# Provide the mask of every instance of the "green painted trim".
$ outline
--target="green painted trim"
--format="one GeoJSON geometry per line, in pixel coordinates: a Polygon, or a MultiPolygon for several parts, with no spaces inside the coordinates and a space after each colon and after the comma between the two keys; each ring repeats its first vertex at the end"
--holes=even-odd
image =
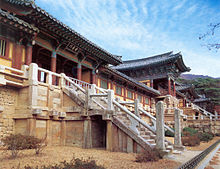
{"type": "MultiPolygon", "coordinates": [[[[65,58],[66,58],[77,63],[80,63],[80,62],[77,60],[73,58],[71,58],[71,57],[64,54],[58,51],[57,54],[58,54],[64,57],[65,58]]],[[[53,49],[45,45],[40,42],[36,41],[36,45],[37,44],[51,51],[52,53],[53,49]]],[[[82,64],[84,66],[93,70],[95,70],[95,69],[87,64],[83,63],[80,64],[82,64]]]]}

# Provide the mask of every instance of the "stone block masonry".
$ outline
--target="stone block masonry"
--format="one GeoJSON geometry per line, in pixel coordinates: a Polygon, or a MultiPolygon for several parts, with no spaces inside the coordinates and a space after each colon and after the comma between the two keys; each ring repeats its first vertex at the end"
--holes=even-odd
{"type": "Polygon", "coordinates": [[[14,122],[13,118],[12,118],[15,111],[15,108],[17,100],[17,92],[15,88],[6,86],[2,86],[1,88],[0,86],[0,106],[2,109],[2,111],[0,111],[0,139],[12,133],[13,133],[14,127],[14,122]]]}

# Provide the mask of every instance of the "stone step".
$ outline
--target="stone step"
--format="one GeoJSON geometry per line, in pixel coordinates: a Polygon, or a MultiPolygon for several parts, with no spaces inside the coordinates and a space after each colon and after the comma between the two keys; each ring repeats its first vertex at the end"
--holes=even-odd
{"type": "Polygon", "coordinates": [[[151,145],[153,149],[154,148],[156,147],[156,143],[152,143],[151,145]]]}
{"type": "Polygon", "coordinates": [[[173,150],[173,146],[169,145],[170,146],[166,146],[166,150],[168,150],[172,151],[173,150]]]}
{"type": "Polygon", "coordinates": [[[156,135],[152,134],[150,135],[151,139],[156,139],[156,135]]]}
{"type": "Polygon", "coordinates": [[[146,141],[151,144],[154,144],[155,142],[155,140],[153,139],[147,139],[146,141]]]}
{"type": "Polygon", "coordinates": [[[148,135],[141,135],[142,138],[146,139],[150,139],[150,136],[148,135]]]}
{"type": "Polygon", "coordinates": [[[165,154],[163,155],[167,155],[172,151],[168,150],[163,150],[161,151],[165,154]]]}

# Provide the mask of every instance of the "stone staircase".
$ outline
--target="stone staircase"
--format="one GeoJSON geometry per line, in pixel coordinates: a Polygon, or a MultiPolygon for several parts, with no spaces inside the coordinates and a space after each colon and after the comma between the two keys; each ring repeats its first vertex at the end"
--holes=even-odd
{"type": "MultiPolygon", "coordinates": [[[[151,147],[151,148],[155,148],[156,146],[156,136],[155,132],[154,132],[139,124],[137,125],[137,129],[135,133],[136,134],[142,138],[144,139],[144,141],[148,143],[151,147]]],[[[131,128],[133,127],[129,127],[132,126],[131,121],[127,114],[123,113],[118,113],[116,116],[116,118],[118,118],[120,122],[127,126],[127,127],[132,129],[133,130],[135,131],[136,130],[131,128]]],[[[173,150],[173,144],[170,142],[166,140],[165,141],[165,150],[162,151],[166,154],[167,154],[172,152],[173,150]]]]}
{"type": "MultiPolygon", "coordinates": [[[[141,146],[146,147],[155,148],[156,146],[156,133],[154,127],[150,126],[150,124],[146,124],[145,127],[142,123],[141,125],[140,121],[147,123],[140,119],[142,118],[137,116],[133,113],[129,111],[126,107],[122,105],[124,110],[126,109],[126,111],[124,111],[114,105],[114,108],[107,118],[108,120],[112,120],[114,123],[114,118],[116,121],[115,125],[119,127],[119,128],[123,126],[125,134],[129,129],[130,136],[134,139],[140,139],[139,141],[137,140],[137,142],[141,142],[141,146]],[[131,114],[130,115],[126,113],[126,112],[130,112],[131,114]],[[132,116],[135,116],[135,120],[132,116]],[[149,126],[148,129],[146,126],[149,126]],[[133,115],[131,116],[132,113],[133,115]]],[[[103,116],[103,119],[106,119],[106,115],[108,103],[107,99],[105,96],[101,97],[91,98],[92,101],[90,101],[90,106],[87,105],[88,100],[86,100],[87,94],[88,93],[86,93],[88,89],[83,89],[74,82],[72,80],[72,84],[71,86],[67,86],[63,88],[63,92],[65,93],[79,105],[84,107],[86,112],[86,115],[93,115],[98,113],[103,116]]],[[[165,150],[161,151],[165,154],[168,154],[172,152],[173,148],[173,144],[166,140],[165,143],[165,150]]],[[[81,114],[85,116],[85,112],[81,114]]],[[[119,101],[118,104],[120,104],[119,101]]]]}

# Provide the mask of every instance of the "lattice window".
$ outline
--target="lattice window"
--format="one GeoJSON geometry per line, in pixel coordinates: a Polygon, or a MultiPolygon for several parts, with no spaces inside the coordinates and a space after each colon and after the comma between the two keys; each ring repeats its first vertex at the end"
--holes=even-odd
{"type": "Polygon", "coordinates": [[[138,95],[137,98],[138,99],[141,104],[142,102],[142,96],[140,95],[138,95]]]}
{"type": "Polygon", "coordinates": [[[0,40],[0,56],[6,56],[6,41],[1,39],[0,40]]]}
{"type": "Polygon", "coordinates": [[[101,88],[108,89],[108,85],[107,81],[103,80],[101,80],[101,87],[100,85],[101,88]]]}
{"type": "Polygon", "coordinates": [[[133,93],[131,91],[127,91],[127,97],[133,99],[133,93]]]}
{"type": "Polygon", "coordinates": [[[118,86],[116,86],[116,94],[121,95],[122,95],[122,88],[118,86]]]}
{"type": "Polygon", "coordinates": [[[149,104],[149,98],[145,98],[145,104],[149,104]]]}

